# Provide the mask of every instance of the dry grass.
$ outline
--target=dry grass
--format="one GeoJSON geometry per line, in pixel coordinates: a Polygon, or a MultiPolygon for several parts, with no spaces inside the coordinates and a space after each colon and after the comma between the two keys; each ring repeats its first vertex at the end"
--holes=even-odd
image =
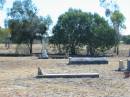
{"type": "MultiPolygon", "coordinates": [[[[67,59],[38,59],[35,57],[0,57],[0,97],[129,97],[130,93],[130,79],[124,79],[124,76],[122,72],[119,72],[115,71],[118,67],[118,63],[119,59],[123,59],[121,58],[109,58],[109,64],[107,65],[79,65],[81,66],[75,65],[67,65],[68,61],[67,59]],[[40,66],[43,70],[43,72],[48,73],[70,73],[75,72],[73,73],[84,72],[96,72],[100,73],[100,78],[93,78],[95,79],[89,78],[73,78],[75,79],[70,78],[66,79],[64,78],[42,79],[38,79],[34,78],[37,74],[37,67],[39,67],[40,66]]],[[[122,58],[124,59],[126,59],[126,58],[122,58]]]]}
{"type": "MultiPolygon", "coordinates": [[[[68,61],[67,59],[37,59],[39,58],[32,56],[34,57],[0,57],[0,97],[130,97],[130,78],[125,79],[124,76],[123,72],[120,72],[114,71],[118,69],[118,63],[120,59],[128,59],[128,57],[108,57],[109,63],[110,64],[104,65],[67,65],[68,61]],[[38,79],[34,78],[37,74],[37,67],[41,67],[45,73],[79,73],[96,72],[100,74],[100,78],[70,78],[66,78],[38,79]]],[[[5,51],[4,45],[0,45],[0,51],[3,52],[13,52],[15,47],[17,46],[13,45],[12,45],[10,49],[6,49],[5,51]]],[[[128,51],[130,47],[130,46],[126,45],[121,45],[120,48],[122,50],[128,51]]],[[[34,45],[33,48],[34,46],[33,52],[40,52],[40,48],[41,49],[39,45],[34,45]]],[[[126,65],[126,60],[125,63],[126,65]]]]}
{"type": "MultiPolygon", "coordinates": [[[[7,49],[5,46],[5,44],[0,44],[0,54],[3,53],[15,53],[17,46],[16,44],[12,44],[11,43],[10,48],[7,49]]],[[[120,44],[119,49],[119,56],[126,56],[124,57],[128,56],[129,51],[130,49],[130,45],[128,45],[120,44]]],[[[40,44],[33,44],[33,53],[41,53],[42,45],[40,44]]],[[[48,52],[51,53],[57,53],[57,49],[56,48],[52,48],[54,47],[50,45],[48,47],[48,52]]],[[[86,49],[84,48],[80,50],[83,50],[79,53],[86,53],[86,49]]],[[[20,50],[24,49],[25,51],[24,47],[25,49],[25,45],[23,45],[19,48],[22,48],[20,50]]],[[[109,51],[108,52],[112,53],[113,49],[109,51]]]]}

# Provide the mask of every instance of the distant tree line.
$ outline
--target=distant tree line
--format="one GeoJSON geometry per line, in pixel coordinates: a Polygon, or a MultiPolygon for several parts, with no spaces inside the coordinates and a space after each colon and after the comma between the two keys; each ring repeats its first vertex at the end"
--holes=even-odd
{"type": "Polygon", "coordinates": [[[130,35],[125,35],[127,36],[122,36],[122,41],[126,44],[130,44],[130,35]]]}
{"type": "MultiPolygon", "coordinates": [[[[59,51],[59,53],[63,53],[76,54],[79,49],[85,47],[86,47],[86,51],[88,55],[94,56],[97,55],[102,54],[107,50],[108,50],[114,46],[118,46],[120,39],[120,35],[119,33],[120,29],[125,27],[123,24],[125,19],[122,13],[118,10],[116,6],[115,5],[115,10],[111,9],[108,9],[106,5],[105,7],[106,1],[107,0],[99,0],[101,4],[101,6],[105,8],[106,10],[106,16],[108,16],[112,23],[108,23],[109,19],[107,22],[107,20],[96,13],[84,12],[80,10],[71,8],[66,12],[60,15],[56,24],[52,29],[52,34],[53,34],[50,38],[49,42],[57,47],[59,51]]],[[[48,34],[49,27],[52,23],[51,17],[49,16],[44,17],[40,16],[37,15],[38,11],[36,7],[31,0],[15,0],[12,7],[7,14],[10,18],[7,20],[8,28],[10,32],[12,42],[19,44],[26,44],[30,50],[30,54],[32,54],[32,46],[35,39],[42,41],[43,37],[43,36],[48,34]]],[[[112,2],[108,5],[112,5],[113,3],[112,2]]]]}
{"type": "Polygon", "coordinates": [[[9,38],[10,34],[9,29],[5,28],[0,28],[0,43],[5,43],[6,39],[9,38]]]}

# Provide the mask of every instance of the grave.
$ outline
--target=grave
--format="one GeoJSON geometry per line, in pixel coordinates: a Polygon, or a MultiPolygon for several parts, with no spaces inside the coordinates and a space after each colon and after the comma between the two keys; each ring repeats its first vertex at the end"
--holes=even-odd
{"type": "Polygon", "coordinates": [[[127,71],[129,71],[130,73],[130,60],[127,60],[127,71]]]}
{"type": "Polygon", "coordinates": [[[40,54],[39,59],[48,59],[48,55],[46,50],[42,51],[41,56],[40,54]]]}
{"type": "Polygon", "coordinates": [[[127,60],[127,68],[125,72],[124,71],[125,78],[126,78],[130,77],[130,60],[127,60]]]}
{"type": "Polygon", "coordinates": [[[125,70],[123,60],[119,60],[119,64],[118,71],[124,71],[125,70]]]}
{"type": "Polygon", "coordinates": [[[39,59],[48,59],[47,47],[48,43],[49,39],[48,41],[48,36],[46,35],[36,35],[42,37],[42,41],[40,42],[42,42],[42,46],[41,53],[39,57],[39,59]]]}
{"type": "Polygon", "coordinates": [[[35,78],[99,78],[99,74],[97,73],[77,73],[79,74],[74,73],[76,74],[72,73],[74,74],[66,73],[64,74],[47,74],[39,75],[35,78]]]}
{"type": "Polygon", "coordinates": [[[80,64],[108,64],[108,61],[106,57],[69,57],[69,64],[67,65],[75,64],[79,65],[80,64]]]}
{"type": "Polygon", "coordinates": [[[38,76],[37,74],[36,78],[99,78],[99,73],[69,73],[55,74],[48,74],[42,73],[41,69],[38,67],[38,76]],[[40,73],[39,74],[39,72],[40,72],[40,73]]]}

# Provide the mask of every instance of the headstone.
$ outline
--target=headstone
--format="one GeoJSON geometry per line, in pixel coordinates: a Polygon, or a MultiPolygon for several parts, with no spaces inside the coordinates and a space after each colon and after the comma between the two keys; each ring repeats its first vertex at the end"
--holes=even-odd
{"type": "Polygon", "coordinates": [[[72,57],[69,57],[69,64],[71,61],[72,57]]]}
{"type": "Polygon", "coordinates": [[[129,51],[129,55],[128,55],[130,58],[130,48],[129,51]]]}
{"type": "Polygon", "coordinates": [[[38,76],[39,76],[43,75],[42,70],[41,71],[40,67],[38,67],[38,76]]]}
{"type": "Polygon", "coordinates": [[[123,60],[119,60],[119,66],[118,71],[124,70],[124,67],[123,60]]]}
{"type": "Polygon", "coordinates": [[[42,53],[40,58],[43,59],[48,59],[48,55],[46,50],[45,49],[42,53]]]}
{"type": "Polygon", "coordinates": [[[130,60],[127,60],[127,71],[130,71],[130,60]]]}

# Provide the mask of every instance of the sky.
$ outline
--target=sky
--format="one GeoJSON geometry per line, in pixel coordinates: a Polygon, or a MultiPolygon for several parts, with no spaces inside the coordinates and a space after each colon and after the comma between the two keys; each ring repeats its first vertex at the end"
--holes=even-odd
{"type": "MultiPolygon", "coordinates": [[[[105,17],[104,10],[105,12],[104,8],[100,7],[100,5],[99,0],[32,0],[35,5],[37,6],[38,10],[38,15],[43,16],[45,16],[50,15],[53,21],[53,25],[55,25],[59,16],[65,12],[70,8],[73,8],[80,9],[85,12],[90,12],[94,13],[95,12],[105,17]]],[[[121,32],[121,34],[127,35],[130,34],[130,15],[129,8],[130,0],[116,0],[118,5],[119,5],[119,8],[121,12],[125,16],[126,20],[125,21],[126,29],[121,32]]],[[[6,2],[4,6],[4,9],[0,11],[0,26],[4,27],[4,19],[6,16],[7,8],[13,7],[12,6],[12,4],[14,0],[6,0],[6,2]]]]}

